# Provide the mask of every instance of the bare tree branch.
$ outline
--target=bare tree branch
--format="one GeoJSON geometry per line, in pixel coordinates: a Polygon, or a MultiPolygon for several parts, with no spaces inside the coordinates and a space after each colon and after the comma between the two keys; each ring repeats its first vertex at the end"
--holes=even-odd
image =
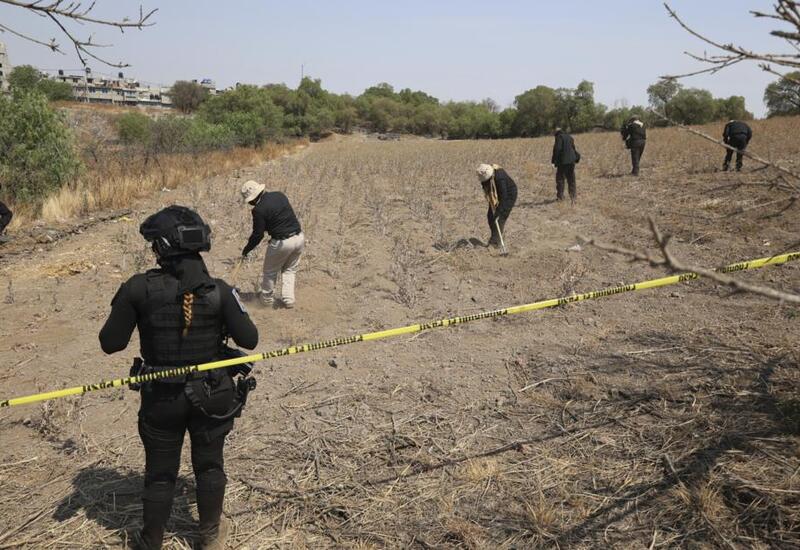
{"type": "Polygon", "coordinates": [[[724,53],[723,55],[702,56],[686,53],[691,57],[704,63],[711,63],[713,67],[689,73],[662,77],[676,79],[708,73],[713,73],[737,63],[748,60],[761,61],[760,67],[766,71],[770,63],[795,69],[800,68],[800,49],[798,45],[800,41],[800,16],[798,8],[798,2],[794,0],[780,0],[773,6],[774,12],[770,14],[754,11],[749,12],[755,17],[773,19],[789,25],[794,28],[788,31],[782,30],[774,30],[770,34],[777,37],[785,39],[795,51],[795,53],[758,53],[731,43],[721,43],[706,36],[695,30],[682,20],[677,13],[666,2],[664,5],[670,17],[676,20],[681,27],[693,36],[724,53]]]}
{"type": "Polygon", "coordinates": [[[584,243],[606,251],[629,257],[634,261],[645,262],[654,267],[668,267],[672,272],[693,273],[732,288],[738,292],[748,292],[786,303],[800,304],[800,295],[793,293],[777,290],[767,286],[748,283],[720,272],[718,269],[709,269],[688,264],[676,258],[669,248],[670,235],[663,235],[653,219],[648,217],[650,228],[664,259],[654,258],[649,252],[645,253],[599,242],[591,238],[579,237],[584,243]]]}
{"type": "MultiPolygon", "coordinates": [[[[138,18],[107,19],[91,16],[96,4],[96,0],[86,5],[82,2],[59,0],[53,0],[46,3],[41,0],[32,1],[10,0],[0,0],[0,4],[4,4],[26,10],[39,16],[47,18],[53,22],[72,44],[81,63],[86,66],[88,57],[109,66],[120,68],[130,66],[122,62],[115,63],[99,56],[92,51],[98,48],[108,47],[109,45],[95,43],[91,35],[85,40],[80,39],[67,29],[65,22],[69,21],[117,28],[123,33],[127,28],[142,29],[156,24],[150,19],[159,10],[153,9],[145,13],[140,5],[138,18]]],[[[55,52],[64,53],[60,46],[53,37],[49,42],[15,31],[6,25],[0,24],[0,32],[9,32],[25,40],[48,47],[55,52]]]]}

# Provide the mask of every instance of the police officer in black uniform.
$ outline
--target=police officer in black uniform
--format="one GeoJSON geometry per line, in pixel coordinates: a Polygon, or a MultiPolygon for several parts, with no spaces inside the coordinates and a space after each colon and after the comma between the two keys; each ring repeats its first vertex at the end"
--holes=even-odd
{"type": "Polygon", "coordinates": [[[735,148],[736,151],[736,171],[741,171],[743,163],[743,153],[752,138],[752,130],[749,125],[742,121],[734,120],[730,120],[724,128],[723,135],[723,142],[734,149],[726,149],[726,153],[723,165],[723,171],[727,171],[730,167],[730,163],[735,148]]]}
{"type": "MultiPolygon", "coordinates": [[[[182,206],[170,206],[147,218],[140,228],[140,233],[151,243],[160,267],[132,277],[120,287],[112,302],[111,313],[99,335],[103,352],[112,353],[125,349],[135,327],[139,331],[142,360],[135,361],[132,373],[145,373],[204,363],[228,357],[235,351],[224,345],[228,335],[240,346],[251,349],[258,344],[258,332],[234,290],[224,280],[211,278],[199,253],[210,249],[210,229],[196,212],[182,206]]],[[[252,379],[233,376],[246,373],[218,369],[148,382],[141,385],[141,402],[138,425],[146,456],[143,501],[143,529],[135,537],[137,547],[161,549],[165,526],[170,513],[185,431],[189,431],[203,549],[223,549],[227,533],[227,521],[222,516],[226,477],[223,467],[223,450],[225,438],[245,401],[252,379]]]]}

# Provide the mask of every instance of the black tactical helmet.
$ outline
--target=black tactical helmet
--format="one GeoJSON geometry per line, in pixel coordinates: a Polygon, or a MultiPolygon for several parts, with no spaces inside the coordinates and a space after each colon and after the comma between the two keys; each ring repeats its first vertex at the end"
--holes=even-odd
{"type": "Polygon", "coordinates": [[[163,209],[147,218],[140,226],[140,232],[147,241],[152,243],[153,249],[159,258],[174,256],[195,252],[210,251],[210,228],[197,213],[190,209],[182,206],[173,205],[163,209]]]}

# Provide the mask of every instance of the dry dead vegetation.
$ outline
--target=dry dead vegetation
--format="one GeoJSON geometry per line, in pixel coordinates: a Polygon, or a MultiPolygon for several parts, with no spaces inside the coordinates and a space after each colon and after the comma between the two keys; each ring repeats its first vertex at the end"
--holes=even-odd
{"type": "MultiPolygon", "coordinates": [[[[260,364],[259,385],[227,446],[228,512],[236,527],[230,547],[601,548],[791,548],[800,546],[800,369],[800,310],[700,281],[682,286],[603,299],[530,315],[511,316],[385,342],[359,344],[260,364]]],[[[579,135],[578,207],[555,204],[548,139],[452,143],[418,140],[385,143],[354,138],[331,140],[240,175],[264,180],[289,194],[304,224],[309,244],[298,280],[298,308],[289,312],[250,308],[262,332],[261,350],[541,299],[659,276],[664,273],[593,248],[567,252],[580,233],[640,249],[653,248],[645,218],[649,213],[673,236],[675,252],[699,265],[710,266],[797,249],[798,223],[795,203],[766,204],[782,197],[770,183],[778,176],[747,163],[744,174],[716,172],[722,151],[675,130],[652,130],[641,179],[627,178],[627,157],[616,134],[579,135]],[[475,245],[486,238],[485,205],[472,170],[486,160],[505,165],[520,187],[519,202],[507,225],[510,256],[475,245]]],[[[0,267],[9,284],[0,336],[2,397],[119,376],[126,360],[101,356],[94,338],[118,283],[150,262],[136,232],[137,221],[163,203],[175,201],[198,207],[215,231],[210,270],[224,276],[245,240],[250,220],[237,201],[238,177],[218,177],[146,200],[127,222],[101,224],[0,267]],[[61,269],[85,261],[77,272],[61,269]]],[[[0,548],[117,546],[139,525],[143,454],[135,430],[136,394],[114,391],[0,412],[0,548]]],[[[756,122],[753,150],[796,170],[800,151],[800,118],[756,122]]],[[[170,529],[170,548],[188,548],[195,535],[193,484],[186,455],[170,529]]],[[[737,276],[798,291],[800,268],[792,264],[737,276]]],[[[258,283],[258,261],[244,267],[239,287],[248,292],[258,283]]]]}
{"type": "MultiPolygon", "coordinates": [[[[40,223],[51,224],[88,216],[94,212],[128,208],[137,200],[164,189],[172,189],[180,185],[263,163],[307,144],[304,139],[284,144],[270,143],[255,149],[239,147],[230,150],[208,151],[192,153],[148,155],[137,148],[127,147],[118,143],[114,123],[115,117],[132,109],[127,107],[62,103],[61,107],[76,138],[76,144],[83,166],[80,176],[76,181],[45,200],[40,212],[32,212],[23,206],[19,208],[11,229],[27,228],[34,219],[41,219],[40,223]]],[[[149,117],[163,116],[164,112],[157,109],[144,109],[149,117]]]]}

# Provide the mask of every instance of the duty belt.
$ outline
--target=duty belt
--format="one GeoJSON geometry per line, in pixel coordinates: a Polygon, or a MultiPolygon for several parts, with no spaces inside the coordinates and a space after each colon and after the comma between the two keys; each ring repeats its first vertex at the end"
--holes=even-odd
{"type": "Polygon", "coordinates": [[[299,234],[303,231],[295,231],[284,236],[277,237],[277,236],[272,238],[275,240],[285,240],[294,236],[300,235],[299,234]]]}

